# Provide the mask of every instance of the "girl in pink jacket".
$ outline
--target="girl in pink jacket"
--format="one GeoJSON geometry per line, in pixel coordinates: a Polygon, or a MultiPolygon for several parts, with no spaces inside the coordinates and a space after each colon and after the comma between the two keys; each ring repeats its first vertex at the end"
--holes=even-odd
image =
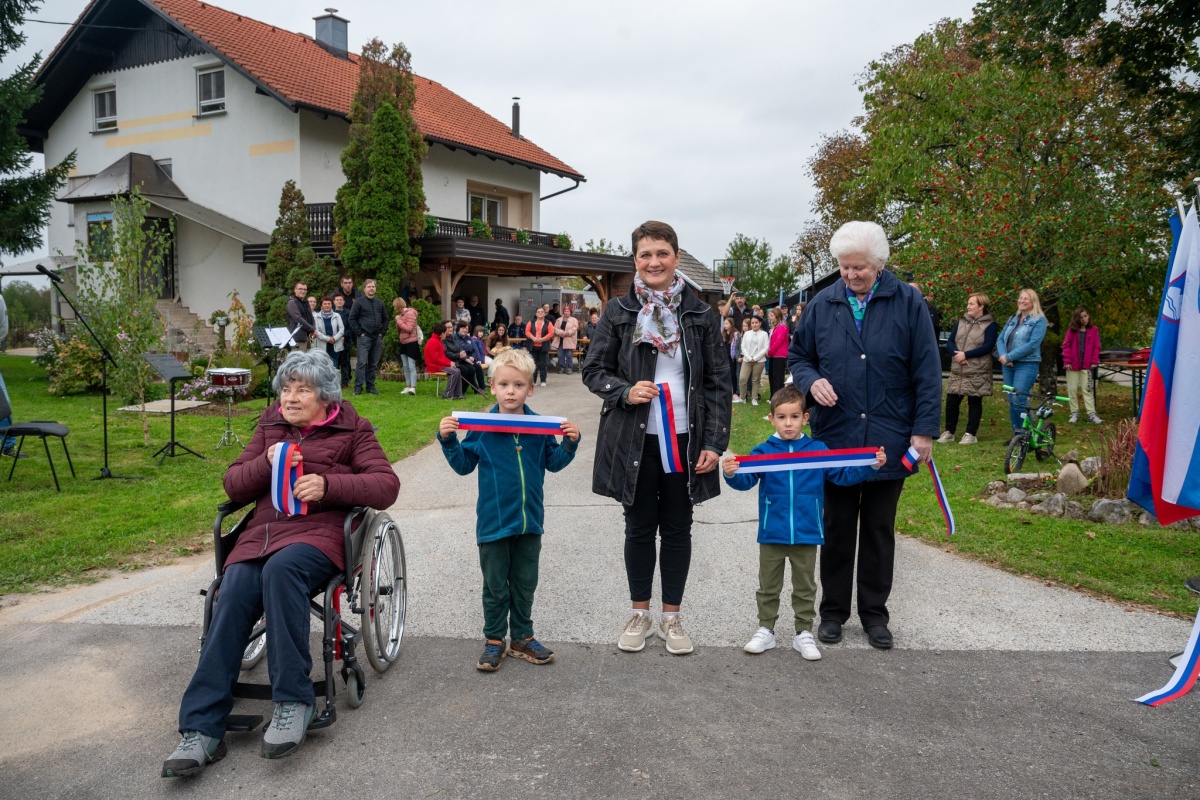
{"type": "Polygon", "coordinates": [[[1082,392],[1088,420],[1096,424],[1103,422],[1096,413],[1094,389],[1095,379],[1094,368],[1099,364],[1100,338],[1098,328],[1092,324],[1087,310],[1081,307],[1075,310],[1062,344],[1062,352],[1067,381],[1067,393],[1070,398],[1070,423],[1077,423],[1079,419],[1078,393],[1082,392]]]}

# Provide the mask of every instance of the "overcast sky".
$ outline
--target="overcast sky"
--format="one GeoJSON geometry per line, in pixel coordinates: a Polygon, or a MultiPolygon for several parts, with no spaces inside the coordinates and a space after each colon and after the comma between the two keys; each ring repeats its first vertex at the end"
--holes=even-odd
{"type": "MultiPolygon", "coordinates": [[[[911,40],[943,17],[969,17],[973,0],[931,0],[832,2],[825,0],[692,0],[688,2],[527,0],[512,3],[334,0],[341,16],[349,19],[350,48],[356,52],[372,36],[409,46],[415,72],[439,82],[508,124],[513,96],[521,96],[522,134],[588,177],[579,189],[542,203],[541,229],[569,233],[577,244],[602,237],[627,244],[629,232],[647,218],[668,221],[678,230],[681,246],[709,265],[737,233],[767,240],[777,253],[787,251],[809,214],[812,187],[803,170],[821,135],[846,128],[862,108],[855,81],[874,57],[911,40]]],[[[217,5],[287,29],[311,34],[324,5],[286,0],[217,0],[217,5]]],[[[29,22],[27,47],[0,65],[3,75],[37,51],[48,54],[67,28],[29,22]]],[[[84,0],[45,0],[37,19],[72,22],[86,5],[84,0]]],[[[542,195],[569,187],[572,182],[544,174],[542,195]]]]}

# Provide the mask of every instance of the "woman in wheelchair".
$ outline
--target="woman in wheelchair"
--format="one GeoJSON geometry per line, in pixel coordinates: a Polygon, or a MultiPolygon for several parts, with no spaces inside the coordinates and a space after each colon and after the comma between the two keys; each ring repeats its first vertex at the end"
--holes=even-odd
{"type": "Polygon", "coordinates": [[[224,490],[233,502],[256,503],[247,524],[227,558],[211,625],[201,650],[198,667],[182,698],[179,719],[181,742],[162,767],[163,777],[190,776],[225,755],[226,718],[234,706],[233,689],[253,626],[265,612],[269,671],[274,712],[262,740],[261,756],[275,759],[292,754],[303,742],[317,702],[309,675],[313,665],[309,645],[309,599],[345,567],[343,521],[352,506],[388,507],[397,499],[400,482],[373,432],[372,425],[341,398],[340,374],[324,352],[314,350],[290,352],[272,382],[280,400],[263,412],[251,442],[224,475],[224,490]],[[307,504],[307,512],[291,517],[275,509],[272,500],[272,467],[281,443],[293,443],[292,465],[302,465],[302,476],[295,481],[293,493],[298,504],[307,504]]]}

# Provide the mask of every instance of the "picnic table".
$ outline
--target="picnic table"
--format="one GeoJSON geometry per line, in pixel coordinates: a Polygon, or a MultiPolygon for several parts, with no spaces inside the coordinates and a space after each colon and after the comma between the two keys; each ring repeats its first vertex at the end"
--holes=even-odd
{"type": "Polygon", "coordinates": [[[1133,412],[1135,417],[1139,416],[1140,402],[1143,394],[1145,375],[1149,363],[1141,362],[1119,361],[1103,361],[1098,365],[1097,370],[1107,370],[1109,375],[1118,374],[1130,376],[1132,390],[1133,412]]]}

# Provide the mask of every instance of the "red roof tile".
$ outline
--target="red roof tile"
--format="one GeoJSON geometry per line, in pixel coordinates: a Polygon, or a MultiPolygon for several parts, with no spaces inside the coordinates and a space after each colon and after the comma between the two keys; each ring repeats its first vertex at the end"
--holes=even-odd
{"type": "MultiPolygon", "coordinates": [[[[144,0],[245,71],[249,76],[290,104],[328,111],[343,117],[348,115],[358,78],[357,56],[351,54],[351,62],[333,55],[318,45],[312,37],[273,26],[197,0],[144,0]]],[[[437,82],[414,75],[416,86],[415,120],[421,133],[428,139],[460,145],[568,177],[582,179],[582,174],[525,138],[515,139],[510,128],[437,82]]]]}

